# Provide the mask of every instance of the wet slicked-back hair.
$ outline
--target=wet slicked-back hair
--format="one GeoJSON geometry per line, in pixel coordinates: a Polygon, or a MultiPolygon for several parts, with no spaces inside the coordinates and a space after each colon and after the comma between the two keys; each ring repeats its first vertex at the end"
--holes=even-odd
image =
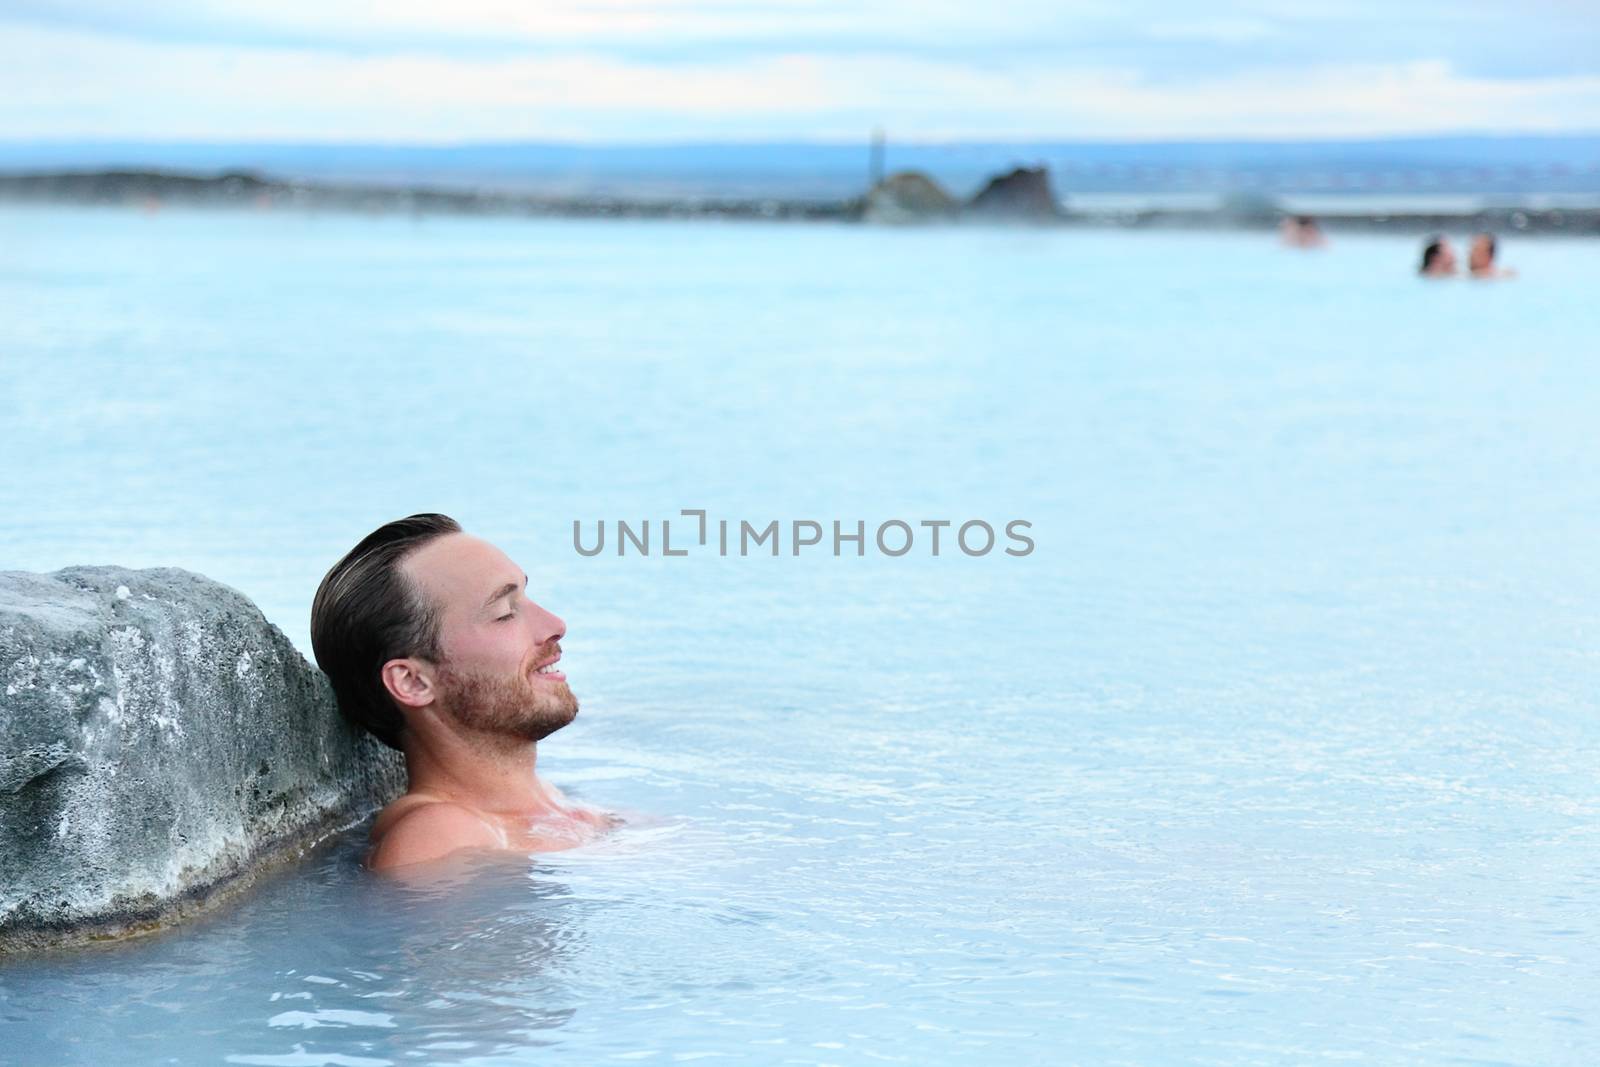
{"type": "Polygon", "coordinates": [[[427,512],[387,523],[365,537],[326,574],[316,593],[311,612],[311,637],[315,659],[330,679],[342,714],[353,724],[368,731],[389,747],[400,750],[404,719],[381,680],[381,667],[391,659],[411,657],[440,660],[438,609],[417,590],[400,569],[405,558],[435,538],[462,530],[458,522],[445,515],[427,512]]]}

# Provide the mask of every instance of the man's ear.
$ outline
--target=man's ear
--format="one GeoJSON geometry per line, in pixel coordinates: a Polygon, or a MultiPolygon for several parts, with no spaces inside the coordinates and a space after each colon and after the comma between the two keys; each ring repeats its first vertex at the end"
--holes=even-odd
{"type": "Polygon", "coordinates": [[[425,661],[413,658],[388,660],[381,669],[380,676],[386,689],[394,700],[402,706],[420,708],[430,705],[435,701],[437,693],[434,683],[432,666],[425,661]]]}

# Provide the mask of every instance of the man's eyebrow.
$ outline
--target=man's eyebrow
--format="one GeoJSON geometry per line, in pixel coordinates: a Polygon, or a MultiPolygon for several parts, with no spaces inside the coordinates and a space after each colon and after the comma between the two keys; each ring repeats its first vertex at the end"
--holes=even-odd
{"type": "MultiPolygon", "coordinates": [[[[486,599],[482,609],[486,609],[497,601],[517,591],[519,587],[515,582],[509,582],[495,591],[491,596],[486,599]]],[[[528,583],[528,576],[524,574],[521,588],[525,589],[528,583]]]]}
{"type": "Polygon", "coordinates": [[[487,608],[499,600],[517,591],[518,587],[515,583],[508,583],[498,589],[484,601],[483,608],[487,608]]]}

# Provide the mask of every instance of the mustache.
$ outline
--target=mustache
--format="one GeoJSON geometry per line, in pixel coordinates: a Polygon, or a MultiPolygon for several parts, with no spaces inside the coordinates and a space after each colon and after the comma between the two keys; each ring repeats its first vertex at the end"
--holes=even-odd
{"type": "Polygon", "coordinates": [[[562,650],[559,641],[552,641],[549,645],[540,647],[528,660],[526,665],[529,670],[535,670],[540,666],[551,661],[562,654],[562,650]]]}

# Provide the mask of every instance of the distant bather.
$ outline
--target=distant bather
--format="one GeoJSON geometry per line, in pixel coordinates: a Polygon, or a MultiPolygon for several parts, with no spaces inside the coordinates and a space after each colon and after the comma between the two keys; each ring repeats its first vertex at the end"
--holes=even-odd
{"type": "Polygon", "coordinates": [[[1483,232],[1476,235],[1470,248],[1468,266],[1470,276],[1475,279],[1490,280],[1515,277],[1516,271],[1498,267],[1495,261],[1497,250],[1496,239],[1492,233],[1483,232]]]}
{"type": "Polygon", "coordinates": [[[1282,243],[1289,247],[1308,249],[1324,247],[1327,243],[1326,237],[1314,218],[1307,215],[1287,216],[1282,220],[1279,230],[1282,243]]]}
{"type": "Polygon", "coordinates": [[[1424,248],[1419,271],[1420,275],[1426,277],[1454,277],[1457,272],[1457,260],[1453,248],[1447,238],[1443,236],[1432,237],[1424,248]]]}

